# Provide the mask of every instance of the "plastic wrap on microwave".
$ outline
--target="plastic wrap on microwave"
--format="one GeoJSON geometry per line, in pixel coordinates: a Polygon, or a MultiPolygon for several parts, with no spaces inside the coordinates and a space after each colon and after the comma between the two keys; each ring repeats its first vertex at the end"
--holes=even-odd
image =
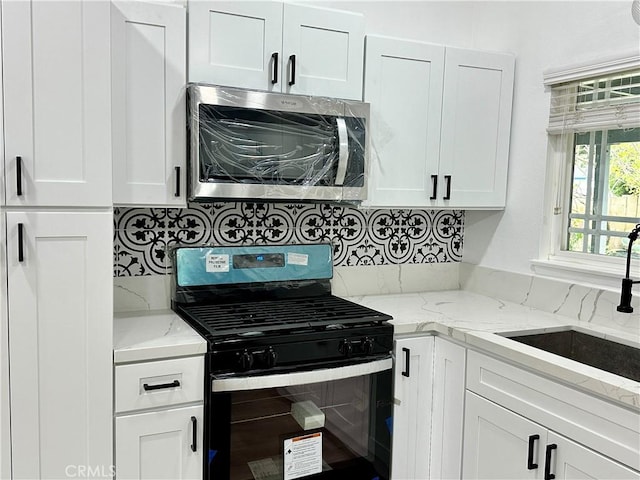
{"type": "Polygon", "coordinates": [[[217,198],[276,200],[360,201],[366,198],[366,180],[368,165],[367,129],[369,106],[363,103],[326,98],[263,92],[190,83],[188,87],[190,130],[190,200],[217,198]]]}
{"type": "Polygon", "coordinates": [[[175,247],[170,251],[173,264],[172,297],[174,299],[194,288],[236,284],[252,284],[272,282],[295,282],[307,280],[331,279],[333,272],[332,246],[328,244],[312,244],[308,245],[250,246],[239,247],[235,246],[224,247],[214,246],[186,247],[175,247]]]}

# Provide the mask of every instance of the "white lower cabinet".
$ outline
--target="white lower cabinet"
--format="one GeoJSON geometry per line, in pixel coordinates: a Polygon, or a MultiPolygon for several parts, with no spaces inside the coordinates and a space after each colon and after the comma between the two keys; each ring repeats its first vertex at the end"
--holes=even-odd
{"type": "Polygon", "coordinates": [[[640,425],[637,412],[617,405],[483,354],[469,350],[467,354],[463,468],[464,479],[598,479],[602,480],[623,479],[640,479],[640,425]]]}
{"type": "Polygon", "coordinates": [[[640,474],[606,457],[546,428],[471,392],[467,392],[466,396],[463,471],[463,478],[468,479],[599,479],[603,480],[620,479],[640,479],[640,474]]]}
{"type": "Polygon", "coordinates": [[[464,390],[465,348],[434,336],[422,336],[395,340],[394,395],[395,402],[393,421],[391,478],[395,480],[415,480],[433,478],[460,478],[460,460],[462,440],[462,421],[464,390]]]}
{"type": "Polygon", "coordinates": [[[80,476],[89,471],[103,478],[111,477],[112,461],[112,285],[112,211],[94,212],[13,212],[7,212],[7,294],[8,310],[12,479],[50,479],[80,476]]]}
{"type": "Polygon", "coordinates": [[[203,442],[204,412],[203,408],[204,362],[202,356],[196,356],[119,365],[115,366],[115,455],[116,477],[120,480],[162,479],[171,480],[201,480],[203,469],[203,442]]]}
{"type": "Polygon", "coordinates": [[[202,475],[202,444],[203,410],[202,405],[191,406],[124,416],[116,418],[116,455],[118,479],[159,479],[173,480],[184,479],[200,479],[202,475]]]}

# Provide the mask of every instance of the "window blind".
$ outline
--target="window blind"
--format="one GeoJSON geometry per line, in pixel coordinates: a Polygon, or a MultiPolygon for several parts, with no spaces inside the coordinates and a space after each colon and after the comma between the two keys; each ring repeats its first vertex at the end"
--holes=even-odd
{"type": "Polygon", "coordinates": [[[640,127],[640,68],[634,70],[562,83],[551,86],[551,103],[548,132],[552,134],[572,133],[611,128],[631,128],[640,127]]]}

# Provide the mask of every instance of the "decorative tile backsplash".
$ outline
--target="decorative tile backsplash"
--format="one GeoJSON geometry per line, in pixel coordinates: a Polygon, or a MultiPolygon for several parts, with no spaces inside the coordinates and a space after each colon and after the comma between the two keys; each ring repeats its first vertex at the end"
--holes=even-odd
{"type": "Polygon", "coordinates": [[[186,209],[164,208],[116,208],[114,218],[114,276],[164,275],[172,272],[167,248],[177,245],[239,245],[331,242],[334,247],[334,265],[339,266],[458,262],[462,260],[464,211],[391,209],[360,210],[346,206],[327,204],[231,203],[191,204],[186,209]]]}

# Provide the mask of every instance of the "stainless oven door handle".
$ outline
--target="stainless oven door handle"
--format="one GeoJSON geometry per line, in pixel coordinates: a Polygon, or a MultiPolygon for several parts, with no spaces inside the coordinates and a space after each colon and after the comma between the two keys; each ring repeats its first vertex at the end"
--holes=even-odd
{"type": "Polygon", "coordinates": [[[338,133],[339,152],[338,161],[335,183],[336,186],[343,186],[345,179],[347,170],[347,166],[349,158],[348,139],[348,134],[346,124],[344,118],[337,118],[336,121],[338,133]]]}
{"type": "Polygon", "coordinates": [[[212,392],[223,392],[253,390],[267,388],[292,386],[336,380],[367,375],[391,369],[392,365],[392,358],[340,367],[299,372],[295,372],[262,376],[256,376],[236,377],[216,379],[214,375],[212,382],[212,392]]]}

